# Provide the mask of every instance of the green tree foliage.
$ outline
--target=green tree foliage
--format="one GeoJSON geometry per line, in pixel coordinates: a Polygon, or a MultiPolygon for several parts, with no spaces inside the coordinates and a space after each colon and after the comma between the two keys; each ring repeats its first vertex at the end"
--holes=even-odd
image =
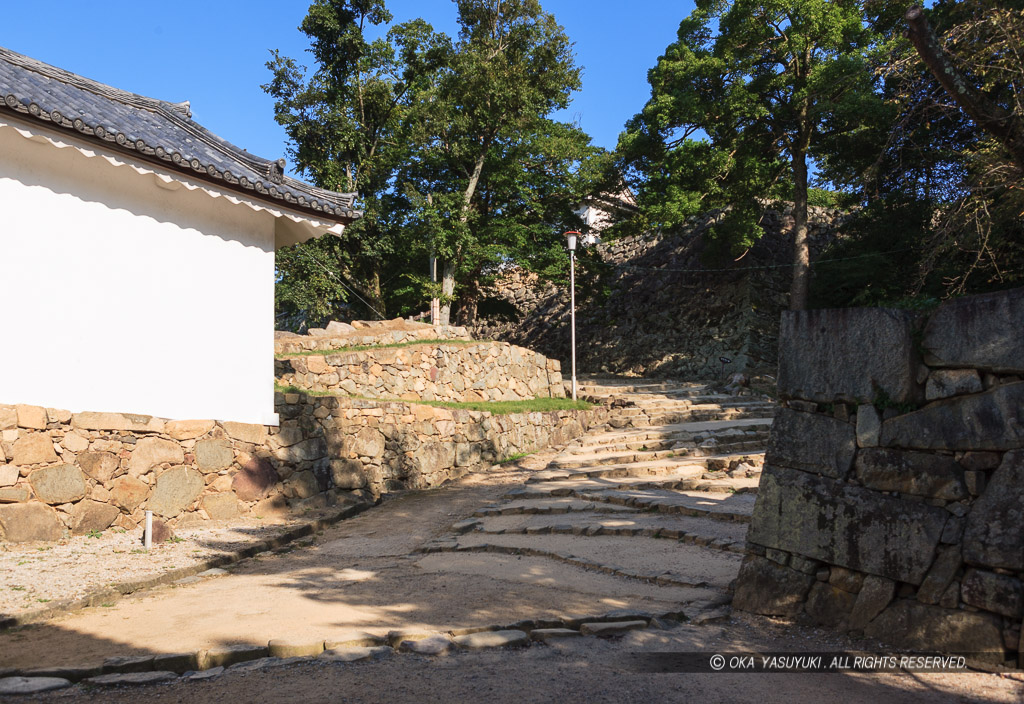
{"type": "Polygon", "coordinates": [[[648,76],[653,94],[641,113],[631,119],[619,143],[620,166],[639,195],[642,228],[678,226],[687,215],[717,207],[730,207],[730,212],[712,234],[711,252],[738,256],[760,236],[759,222],[765,198],[794,200],[795,251],[791,306],[798,309],[806,305],[809,268],[807,238],[808,162],[842,135],[861,129],[863,117],[879,103],[867,57],[875,38],[862,19],[862,3],[850,1],[794,0],[773,2],[698,0],[694,12],[680,24],[677,41],[668,47],[648,76]]]}
{"type": "Polygon", "coordinates": [[[442,298],[442,322],[447,324],[453,304],[461,323],[473,320],[479,285],[504,264],[514,262],[548,277],[560,276],[566,264],[559,231],[581,226],[573,211],[604,171],[597,166],[603,156],[579,127],[550,120],[551,113],[568,105],[570,94],[580,87],[580,76],[566,32],[535,0],[456,0],[460,32],[456,40],[436,33],[422,19],[392,27],[384,38],[368,42],[363,31],[392,21],[383,0],[316,0],[300,28],[309,36],[317,68],[308,79],[293,60],[276,55],[269,65],[274,79],[264,88],[276,98],[276,118],[287,129],[297,166],[321,187],[357,192],[365,215],[338,239],[323,238],[278,255],[278,310],[318,322],[363,299],[376,312],[404,313],[420,309],[430,296],[442,298]],[[442,283],[431,283],[426,264],[431,257],[441,260],[442,283]]]}
{"type": "Polygon", "coordinates": [[[417,123],[417,140],[424,145],[402,174],[407,193],[416,206],[408,225],[441,262],[441,323],[448,324],[452,303],[459,303],[461,322],[468,322],[474,315],[479,278],[490,268],[509,260],[543,271],[551,268],[559,242],[553,231],[572,219],[571,208],[582,197],[583,162],[597,154],[586,134],[574,126],[551,121],[550,114],[568,105],[571,93],[580,87],[580,76],[566,32],[537,0],[457,0],[460,34],[451,51],[451,62],[438,78],[417,123]]]}
{"type": "Polygon", "coordinates": [[[393,27],[384,38],[369,41],[363,33],[372,26],[386,25],[393,18],[382,0],[316,0],[299,28],[309,37],[317,68],[308,78],[295,60],[275,53],[267,65],[274,77],[262,88],[275,98],[275,117],[290,137],[290,154],[299,170],[321,188],[358,193],[358,204],[365,214],[337,238],[326,237],[277,253],[277,311],[294,325],[319,323],[353,307],[361,316],[380,317],[395,303],[393,283],[411,263],[398,226],[404,202],[393,186],[396,173],[414,154],[415,144],[410,138],[410,122],[424,90],[431,86],[432,75],[449,60],[450,41],[420,19],[393,27]]]}

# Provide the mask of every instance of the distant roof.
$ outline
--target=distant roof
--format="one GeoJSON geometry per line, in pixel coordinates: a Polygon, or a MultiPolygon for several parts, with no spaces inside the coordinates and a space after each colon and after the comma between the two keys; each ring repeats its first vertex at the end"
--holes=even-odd
{"type": "Polygon", "coordinates": [[[255,156],[215,135],[192,120],[189,102],[171,103],[119,90],[0,47],[0,113],[16,112],[23,118],[73,133],[90,141],[100,142],[109,148],[132,153],[141,158],[248,195],[253,198],[307,213],[312,217],[347,224],[363,214],[353,209],[355,194],[344,194],[318,188],[284,175],[285,160],[270,161],[255,156]]]}

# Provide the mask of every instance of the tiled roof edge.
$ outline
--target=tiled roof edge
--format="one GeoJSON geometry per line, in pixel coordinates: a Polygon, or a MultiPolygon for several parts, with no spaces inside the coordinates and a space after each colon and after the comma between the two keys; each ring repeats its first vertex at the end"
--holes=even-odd
{"type": "Polygon", "coordinates": [[[159,113],[208,145],[227,153],[233,158],[266,177],[267,183],[236,176],[211,164],[204,164],[197,158],[188,158],[161,145],[151,145],[120,132],[112,133],[100,124],[89,124],[80,117],[70,118],[57,111],[46,112],[28,96],[3,95],[0,107],[51,126],[74,132],[83,137],[100,141],[107,146],[136,154],[148,160],[170,166],[204,180],[222,185],[234,190],[256,195],[261,200],[288,204],[294,209],[311,213],[321,218],[346,223],[361,217],[362,212],[352,209],[356,194],[344,194],[321,189],[284,175],[285,160],[269,161],[250,154],[212,133],[190,119],[191,113],[189,102],[171,103],[139,95],[108,86],[0,47],[0,59],[64,83],[131,106],[159,113]],[[279,184],[300,192],[298,196],[285,189],[278,189],[279,184]]]}

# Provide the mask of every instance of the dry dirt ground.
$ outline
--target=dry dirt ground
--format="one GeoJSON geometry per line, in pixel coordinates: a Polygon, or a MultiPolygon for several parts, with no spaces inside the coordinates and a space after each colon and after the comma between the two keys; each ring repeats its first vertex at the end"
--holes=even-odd
{"type": "MultiPolygon", "coordinates": [[[[707,459],[691,465],[666,448],[700,430],[667,416],[663,427],[639,429],[638,440],[619,430],[595,432],[580,441],[477,474],[438,490],[403,495],[287,548],[238,563],[221,574],[185,580],[28,627],[0,633],[0,670],[102,665],[107,658],[185,653],[241,644],[266,646],[273,638],[299,643],[341,642],[398,631],[424,633],[506,626],[525,621],[579,621],[618,610],[687,615],[689,623],[661,619],[648,628],[605,638],[590,636],[433,657],[384,649],[380,659],[345,663],[320,658],[240,664],[206,680],[179,678],[155,685],[102,688],[86,683],[32,697],[0,697],[1,701],[104,702],[685,702],[839,702],[1024,701],[1024,681],[1019,676],[975,673],[913,674],[764,674],[649,672],[637,663],[638,653],[797,652],[852,650],[887,652],[880,644],[848,641],[827,632],[729,612],[723,606],[739,564],[742,538],[756,485],[749,477],[707,476],[707,459]]],[[[714,444],[721,457],[750,442],[749,421],[714,444]]],[[[665,400],[658,400],[657,413],[674,413],[665,400]]]]}

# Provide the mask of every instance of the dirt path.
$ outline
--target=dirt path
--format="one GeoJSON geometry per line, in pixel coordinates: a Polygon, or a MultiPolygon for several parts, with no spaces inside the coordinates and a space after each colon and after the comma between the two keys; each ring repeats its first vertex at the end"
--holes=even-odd
{"type": "MultiPolygon", "coordinates": [[[[263,554],[212,575],[191,578],[41,624],[0,634],[0,669],[13,668],[30,675],[60,667],[161,670],[152,659],[243,645],[265,649],[271,639],[322,648],[359,641],[396,646],[410,634],[464,633],[475,629],[569,627],[577,637],[488,652],[460,652],[443,659],[380,648],[381,661],[340,664],[323,660],[245,662],[203,681],[179,678],[146,689],[150,701],[552,701],[685,701],[697,695],[709,701],[820,701],[845,691],[854,700],[931,701],[951,695],[989,701],[1020,701],[1020,682],[991,675],[734,675],[652,674],[638,671],[631,654],[648,651],[827,650],[850,645],[820,632],[781,629],[769,620],[730,616],[727,605],[753,500],[771,408],[766,404],[715,396],[697,384],[685,387],[587,388],[628,401],[612,424],[562,448],[546,451],[433,491],[403,495],[287,548],[263,554]],[[597,619],[637,620],[649,628],[606,639],[580,637],[580,624],[597,619]],[[691,624],[679,627],[677,617],[685,614],[691,624]],[[128,665],[117,657],[143,658],[128,665]]],[[[46,695],[56,700],[89,700],[93,691],[87,683],[46,695]]],[[[103,701],[137,701],[139,691],[104,690],[103,701]]]]}

